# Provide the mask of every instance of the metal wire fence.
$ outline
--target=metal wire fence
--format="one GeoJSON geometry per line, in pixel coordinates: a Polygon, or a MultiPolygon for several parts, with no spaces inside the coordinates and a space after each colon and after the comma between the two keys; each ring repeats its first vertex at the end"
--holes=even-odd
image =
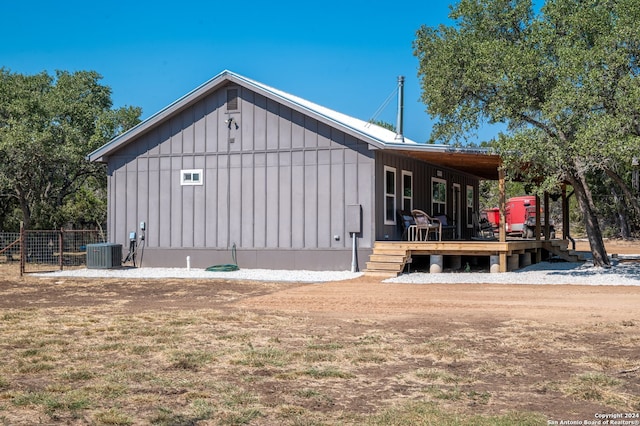
{"type": "Polygon", "coordinates": [[[19,262],[20,258],[20,232],[0,232],[0,263],[8,263],[19,262]]]}
{"type": "Polygon", "coordinates": [[[86,265],[86,248],[88,244],[105,243],[105,234],[95,230],[23,230],[19,233],[0,232],[0,263],[20,262],[20,273],[42,272],[56,270],[61,270],[65,267],[76,267],[86,265]]]}

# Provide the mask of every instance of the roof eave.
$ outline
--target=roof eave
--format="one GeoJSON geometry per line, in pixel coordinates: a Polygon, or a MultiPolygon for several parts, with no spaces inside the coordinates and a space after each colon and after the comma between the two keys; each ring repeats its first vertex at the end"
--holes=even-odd
{"type": "Polygon", "coordinates": [[[480,148],[457,147],[446,145],[440,145],[422,144],[407,146],[403,144],[387,144],[386,149],[390,151],[394,151],[429,163],[457,170],[476,177],[480,179],[498,180],[498,170],[502,163],[501,157],[497,154],[488,149],[480,148]]]}

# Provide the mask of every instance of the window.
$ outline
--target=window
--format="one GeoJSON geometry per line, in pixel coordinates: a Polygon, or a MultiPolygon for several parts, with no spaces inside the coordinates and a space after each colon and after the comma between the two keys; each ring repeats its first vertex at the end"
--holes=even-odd
{"type": "Polygon", "coordinates": [[[386,166],[384,167],[385,195],[384,201],[385,217],[385,224],[395,224],[396,222],[395,216],[396,204],[396,169],[386,166]]]}
{"type": "Polygon", "coordinates": [[[408,171],[402,171],[402,209],[410,212],[413,208],[413,195],[412,172],[408,171]]]}
{"type": "Polygon", "coordinates": [[[203,174],[203,169],[188,169],[186,170],[181,170],[180,174],[181,178],[181,185],[203,185],[203,180],[202,178],[203,174]]]}
{"type": "Polygon", "coordinates": [[[446,189],[447,185],[445,180],[437,178],[432,178],[432,216],[446,215],[446,189]]]}
{"type": "Polygon", "coordinates": [[[474,203],[474,190],[473,186],[466,185],[466,195],[467,223],[467,227],[472,229],[473,225],[474,203]]]}
{"type": "Polygon", "coordinates": [[[238,89],[236,88],[231,88],[227,90],[227,110],[230,111],[238,110],[238,89]]]}

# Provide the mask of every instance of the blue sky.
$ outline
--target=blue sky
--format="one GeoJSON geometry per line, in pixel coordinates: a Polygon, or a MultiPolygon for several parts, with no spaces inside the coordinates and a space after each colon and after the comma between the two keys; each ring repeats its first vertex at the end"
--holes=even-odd
{"type": "MultiPolygon", "coordinates": [[[[394,90],[399,75],[405,75],[405,136],[419,142],[428,140],[433,123],[420,100],[420,89],[417,74],[418,62],[411,49],[416,30],[422,25],[450,24],[448,4],[421,0],[387,2],[336,0],[317,2],[291,1],[269,2],[249,0],[242,2],[202,1],[164,2],[87,2],[83,1],[47,2],[37,0],[29,2],[10,1],[3,5],[3,24],[0,28],[0,65],[16,73],[33,74],[43,71],[68,70],[95,70],[103,76],[102,83],[111,87],[115,107],[130,105],[143,107],[143,118],[147,118],[225,69],[363,120],[369,120],[394,90]]],[[[393,124],[397,118],[395,97],[377,118],[393,124]]]]}

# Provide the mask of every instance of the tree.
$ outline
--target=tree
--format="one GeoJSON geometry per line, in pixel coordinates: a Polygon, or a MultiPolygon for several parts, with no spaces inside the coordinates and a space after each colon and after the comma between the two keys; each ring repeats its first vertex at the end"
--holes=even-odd
{"type": "Polygon", "coordinates": [[[548,0],[537,14],[530,0],[462,0],[452,8],[450,16],[456,22],[455,26],[421,27],[414,42],[414,53],[418,57],[423,99],[430,114],[439,118],[433,137],[444,141],[459,140],[485,122],[506,124],[508,131],[497,138],[497,148],[504,160],[505,170],[511,178],[518,177],[535,183],[539,191],[556,190],[563,181],[572,185],[582,214],[595,265],[610,266],[606,252],[588,177],[614,172],[616,164],[640,153],[640,112],[637,108],[640,92],[638,81],[640,53],[640,11],[635,0],[548,0]]]}
{"type": "Polygon", "coordinates": [[[380,120],[370,120],[369,123],[374,124],[378,126],[382,127],[386,129],[394,132],[396,131],[396,127],[394,125],[384,121],[380,120]]]}
{"type": "MultiPolygon", "coordinates": [[[[26,228],[56,228],[74,219],[73,214],[64,214],[74,211],[68,204],[74,200],[73,195],[79,192],[98,193],[106,187],[104,166],[88,162],[85,156],[123,131],[138,123],[141,111],[138,107],[125,107],[112,110],[111,88],[98,83],[102,76],[92,71],[67,72],[58,70],[54,77],[45,72],[29,76],[12,73],[4,68],[0,68],[0,197],[7,206],[14,205],[18,207],[26,228]]],[[[88,215],[95,218],[95,212],[88,215]]]]}

